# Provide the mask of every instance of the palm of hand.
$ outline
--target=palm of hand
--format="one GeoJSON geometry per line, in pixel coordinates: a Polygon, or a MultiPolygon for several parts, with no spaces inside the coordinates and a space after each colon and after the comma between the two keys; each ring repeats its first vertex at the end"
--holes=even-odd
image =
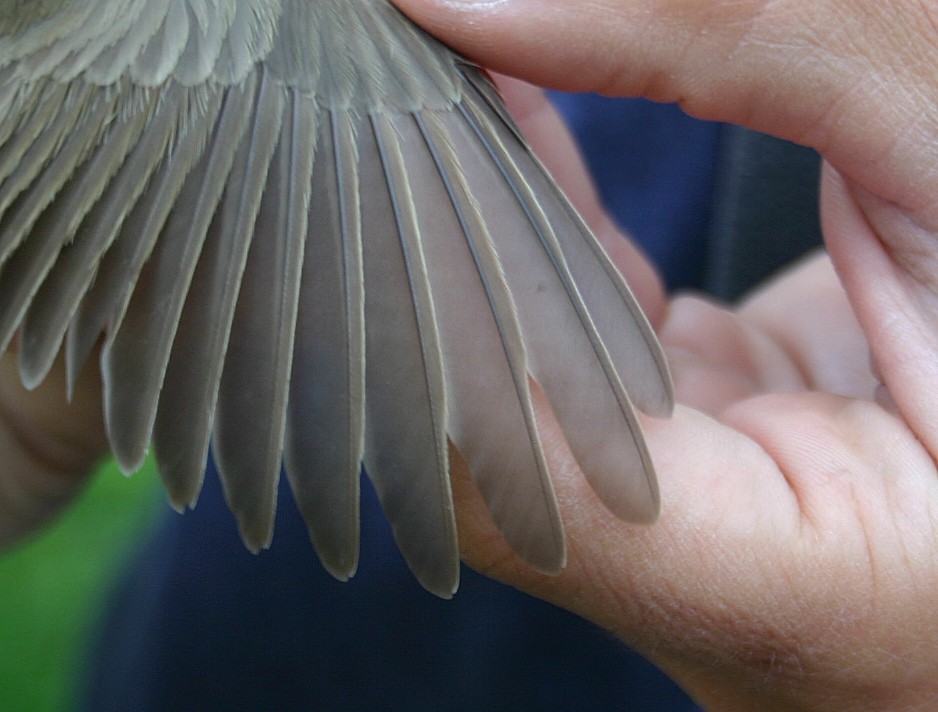
{"type": "MultiPolygon", "coordinates": [[[[671,421],[646,420],[646,430],[662,483],[662,518],[652,529],[640,529],[613,519],[589,490],[546,406],[539,415],[570,542],[569,566],[558,580],[531,573],[501,544],[464,470],[457,467],[455,490],[464,555],[473,566],[584,616],[619,634],[705,702],[727,710],[746,693],[741,709],[801,709],[799,705],[844,708],[844,699],[862,690],[856,709],[882,708],[886,701],[923,705],[932,693],[933,637],[938,621],[930,602],[938,583],[938,483],[932,458],[871,373],[869,345],[827,256],[816,256],[775,281],[732,312],[695,297],[681,297],[668,304],[644,265],[636,265],[635,254],[620,247],[619,262],[653,316],[670,359],[680,406],[671,421]]],[[[584,183],[555,139],[545,160],[567,179],[567,188],[603,236],[611,232],[584,183]]],[[[514,107],[534,141],[556,130],[535,97],[521,96],[514,107]]],[[[836,195],[824,203],[835,257],[845,212],[836,195]]],[[[827,194],[844,185],[828,177],[827,194]]],[[[874,269],[876,256],[868,251],[866,268],[874,269]]]]}

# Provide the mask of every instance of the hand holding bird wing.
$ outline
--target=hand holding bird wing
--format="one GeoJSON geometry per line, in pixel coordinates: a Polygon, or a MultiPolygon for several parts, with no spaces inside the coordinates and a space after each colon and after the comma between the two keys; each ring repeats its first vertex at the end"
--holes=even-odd
{"type": "Polygon", "coordinates": [[[72,384],[100,339],[107,439],[123,469],[138,468],[152,440],[162,477],[175,507],[194,506],[210,443],[246,545],[255,550],[270,544],[281,459],[321,561],[339,579],[354,574],[358,553],[358,476],[364,462],[408,563],[425,587],[446,597],[458,584],[458,553],[450,487],[447,437],[465,457],[505,540],[533,567],[555,573],[565,564],[563,533],[532,407],[529,374],[544,391],[597,495],[620,517],[647,523],[658,514],[654,471],[631,403],[656,416],[671,412],[669,373],[654,336],[633,297],[582,221],[526,147],[486,76],[423,33],[384,0],[126,0],[79,0],[69,3],[34,3],[35,21],[18,12],[0,17],[0,347],[20,332],[19,367],[26,386],[40,384],[62,349],[72,384]]]}

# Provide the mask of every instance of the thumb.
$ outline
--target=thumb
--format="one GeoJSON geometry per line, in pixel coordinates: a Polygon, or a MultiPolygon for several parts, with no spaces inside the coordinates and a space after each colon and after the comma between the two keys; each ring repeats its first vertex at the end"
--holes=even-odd
{"type": "Polygon", "coordinates": [[[734,123],[817,148],[843,173],[857,179],[863,172],[867,189],[877,194],[883,187],[898,188],[891,170],[910,161],[919,164],[921,147],[912,140],[896,142],[896,129],[921,115],[923,98],[938,96],[938,69],[932,42],[938,41],[938,31],[919,2],[883,3],[872,0],[829,0],[807,3],[802,0],[688,0],[596,0],[587,3],[580,0],[394,0],[401,10],[439,39],[483,66],[544,86],[571,91],[591,91],[618,96],[642,96],[652,100],[679,103],[686,112],[697,117],[734,123]]]}
{"type": "Polygon", "coordinates": [[[780,102],[810,75],[833,86],[815,88],[820,92],[842,83],[828,75],[847,69],[803,61],[808,56],[830,53],[831,31],[843,23],[843,16],[825,17],[826,11],[791,0],[769,3],[759,0],[673,2],[669,0],[598,0],[587,3],[576,0],[395,0],[396,4],[416,22],[464,55],[488,67],[551,88],[625,96],[641,96],[658,101],[681,102],[688,111],[706,118],[740,122],[751,113],[757,101],[771,97],[780,102]]]}

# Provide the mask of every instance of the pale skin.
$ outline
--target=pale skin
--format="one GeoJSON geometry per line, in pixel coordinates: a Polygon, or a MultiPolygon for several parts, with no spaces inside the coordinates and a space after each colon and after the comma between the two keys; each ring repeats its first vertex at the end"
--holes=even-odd
{"type": "Polygon", "coordinates": [[[5,463],[0,470],[0,552],[42,527],[71,502],[86,482],[96,462],[103,456],[107,445],[102,415],[101,382],[96,369],[87,368],[77,383],[73,400],[69,404],[65,397],[65,368],[60,359],[45,382],[34,391],[28,391],[20,384],[15,345],[0,358],[0,462],[5,463]]]}
{"type": "MultiPolygon", "coordinates": [[[[397,0],[402,9],[444,40],[487,66],[550,86],[681,102],[694,115],[739,123],[813,146],[826,157],[821,206],[829,255],[811,258],[730,311],[693,296],[668,301],[652,268],[620,237],[598,205],[570,143],[557,140],[556,119],[540,95],[517,83],[503,84],[519,121],[632,282],[669,352],[680,405],[671,421],[645,421],[661,483],[663,516],[653,528],[621,524],[602,507],[582,478],[546,408],[538,411],[570,545],[568,568],[557,578],[532,573],[504,545],[464,467],[453,468],[462,551],[471,566],[597,622],[649,657],[708,708],[716,710],[930,710],[938,698],[938,471],[938,269],[938,71],[938,7],[927,2],[855,0],[706,2],[702,0],[397,0]]],[[[95,376],[89,371],[70,410],[63,408],[60,378],[27,395],[16,383],[15,358],[0,363],[0,516],[0,547],[42,526],[77,491],[104,446],[95,376]]]]}
{"type": "MultiPolygon", "coordinates": [[[[662,518],[651,529],[632,528],[613,519],[591,494],[547,414],[542,412],[570,547],[569,568],[557,579],[532,574],[502,544],[464,470],[455,474],[464,556],[472,566],[599,623],[651,658],[705,706],[715,710],[932,710],[938,702],[938,472],[938,241],[938,6],[930,2],[641,0],[398,0],[404,11],[448,43],[488,67],[551,87],[678,102],[699,117],[733,122],[813,146],[825,156],[821,217],[831,259],[816,257],[729,311],[688,296],[668,302],[650,270],[620,245],[555,140],[542,142],[567,185],[607,242],[655,323],[671,359],[680,405],[672,420],[646,423],[662,487],[662,518]],[[878,387],[869,367],[871,353],[885,387],[878,387]]],[[[514,94],[533,140],[550,133],[552,118],[539,97],[514,94]]]]}

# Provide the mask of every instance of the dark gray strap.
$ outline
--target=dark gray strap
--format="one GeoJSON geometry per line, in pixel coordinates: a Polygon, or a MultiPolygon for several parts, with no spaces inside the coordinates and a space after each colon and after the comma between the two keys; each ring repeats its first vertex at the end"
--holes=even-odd
{"type": "Polygon", "coordinates": [[[814,151],[791,143],[736,127],[726,126],[721,137],[714,202],[708,245],[708,261],[705,282],[707,291],[722,299],[733,300],[780,268],[821,243],[818,202],[819,155],[814,151]]]}

